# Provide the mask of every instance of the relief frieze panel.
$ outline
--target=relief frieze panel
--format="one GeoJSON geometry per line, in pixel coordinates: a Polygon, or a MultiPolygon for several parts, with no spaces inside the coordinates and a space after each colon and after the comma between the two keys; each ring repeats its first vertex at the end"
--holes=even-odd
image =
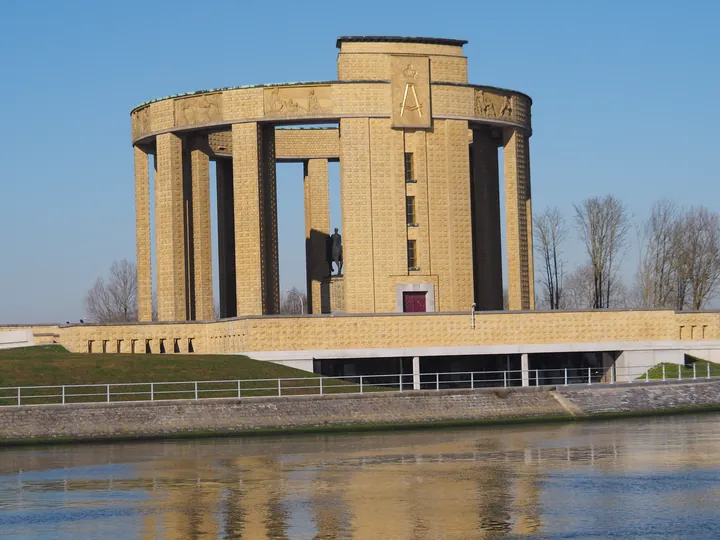
{"type": "Polygon", "coordinates": [[[181,98],[175,100],[175,110],[176,126],[197,125],[220,122],[223,120],[222,101],[222,94],[216,93],[181,98]]]}
{"type": "Polygon", "coordinates": [[[134,112],[132,119],[132,130],[133,140],[151,131],[151,127],[150,106],[148,105],[134,112]]]}
{"type": "Polygon", "coordinates": [[[264,113],[266,117],[321,116],[331,114],[333,109],[333,104],[330,84],[314,86],[273,87],[264,89],[264,113]]]}
{"type": "Polygon", "coordinates": [[[511,95],[482,89],[476,89],[474,99],[474,114],[478,117],[516,122],[518,119],[515,103],[515,97],[511,95]]]}

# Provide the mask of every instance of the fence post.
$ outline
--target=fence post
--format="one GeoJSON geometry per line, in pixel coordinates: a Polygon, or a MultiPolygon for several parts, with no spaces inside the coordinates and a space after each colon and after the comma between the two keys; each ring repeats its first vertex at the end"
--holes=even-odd
{"type": "Polygon", "coordinates": [[[436,373],[436,391],[439,391],[439,373],[436,373]]]}
{"type": "Polygon", "coordinates": [[[591,369],[592,368],[588,367],[588,385],[590,385],[592,384],[591,379],[591,369]]]}
{"type": "Polygon", "coordinates": [[[360,394],[364,393],[363,392],[363,376],[361,375],[359,376],[359,380],[360,394]]]}
{"type": "Polygon", "coordinates": [[[697,370],[696,368],[697,364],[695,363],[693,363],[693,378],[694,380],[697,379],[697,370]]]}
{"type": "Polygon", "coordinates": [[[535,370],[536,380],[536,387],[539,386],[539,370],[537,369],[535,370]]]}
{"type": "Polygon", "coordinates": [[[666,368],[665,364],[662,364],[662,380],[663,382],[666,381],[666,368]]]}
{"type": "Polygon", "coordinates": [[[474,372],[471,372],[471,389],[474,389],[474,372]]]}
{"type": "Polygon", "coordinates": [[[237,388],[238,393],[237,395],[239,400],[241,397],[241,383],[239,379],[237,382],[237,388]]]}
{"type": "Polygon", "coordinates": [[[107,401],[109,404],[111,400],[110,395],[110,384],[107,384],[106,391],[107,397],[107,401]]]}
{"type": "Polygon", "coordinates": [[[198,384],[196,380],[194,383],[194,386],[195,400],[198,400],[198,384]]]}
{"type": "Polygon", "coordinates": [[[678,364],[678,380],[682,381],[682,376],[681,365],[678,364]]]}
{"type": "Polygon", "coordinates": [[[503,372],[504,378],[504,388],[507,388],[507,371],[505,371],[503,372]]]}
{"type": "Polygon", "coordinates": [[[611,384],[615,384],[616,380],[615,367],[614,365],[611,365],[610,370],[610,374],[611,378],[610,382],[611,384]]]}
{"type": "Polygon", "coordinates": [[[278,396],[281,396],[281,380],[282,379],[278,378],[278,396]]]}
{"type": "Polygon", "coordinates": [[[649,369],[647,370],[646,371],[646,382],[650,383],[649,382],[649,373],[650,369],[649,369]]]}
{"type": "Polygon", "coordinates": [[[17,390],[17,405],[20,406],[21,404],[21,387],[18,387],[17,390]]]}
{"type": "Polygon", "coordinates": [[[65,387],[63,384],[62,389],[62,403],[64,406],[65,402],[65,387]]]}
{"type": "Polygon", "coordinates": [[[400,374],[399,377],[399,391],[401,392],[403,391],[403,387],[402,374],[400,374]]]}
{"type": "Polygon", "coordinates": [[[568,384],[568,369],[566,368],[564,368],[564,385],[567,386],[568,384]]]}
{"type": "Polygon", "coordinates": [[[319,385],[320,395],[323,395],[323,380],[322,378],[323,377],[319,378],[319,385]]]}
{"type": "Polygon", "coordinates": [[[151,401],[154,401],[154,383],[151,382],[150,385],[150,393],[151,401]]]}
{"type": "Polygon", "coordinates": [[[707,378],[710,379],[711,377],[711,373],[710,364],[709,362],[706,364],[707,368],[707,378]]]}

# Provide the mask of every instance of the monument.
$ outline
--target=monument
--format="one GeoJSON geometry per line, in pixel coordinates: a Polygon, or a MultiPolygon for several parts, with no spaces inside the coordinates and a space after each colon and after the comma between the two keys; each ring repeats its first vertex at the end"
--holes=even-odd
{"type": "Polygon", "coordinates": [[[271,315],[279,312],[276,161],[304,163],[306,251],[306,267],[310,313],[321,313],[333,304],[350,314],[401,312],[407,304],[426,310],[457,312],[475,305],[477,310],[503,309],[498,149],[503,154],[509,309],[526,310],[534,308],[529,153],[531,99],[520,92],[469,83],[462,40],[451,39],[355,36],[338,38],[337,81],[248,86],[196,92],[146,102],[131,111],[135,172],[137,251],[140,320],[152,320],[152,271],[154,267],[159,321],[209,320],[213,318],[213,274],[219,281],[221,316],[271,315]],[[330,236],[328,181],[328,162],[340,162],[341,218],[342,244],[338,229],[330,236]],[[210,231],[211,161],[215,161],[218,223],[216,231],[210,231]],[[343,280],[328,293],[336,296],[330,303],[322,301],[322,283],[328,279],[328,265],[334,281],[343,280]],[[214,274],[210,247],[216,235],[219,267],[214,274]],[[150,216],[150,196],[155,198],[155,212],[150,216]],[[336,127],[312,128],[315,123],[336,127]]]}
{"type": "Polygon", "coordinates": [[[111,325],[75,324],[33,327],[33,339],[59,343],[74,352],[243,354],[327,375],[412,374],[414,387],[422,372],[523,370],[522,385],[529,384],[528,371],[546,366],[604,370],[606,380],[632,380],[636,367],[658,362],[684,365],[686,355],[720,362],[720,313],[655,310],[534,311],[529,139],[531,135],[530,98],[520,92],[469,82],[463,41],[451,39],[355,36],[338,38],[337,80],[224,88],[162,98],[137,106],[131,113],[135,176],[137,258],[140,323],[111,325]],[[279,301],[276,162],[302,163],[306,267],[309,316],[277,316],[279,301]],[[341,217],[331,230],[328,170],[330,162],[339,162],[341,217]],[[505,248],[509,310],[503,310],[500,183],[504,192],[505,248]],[[214,321],[213,279],[218,280],[221,321],[214,321]],[[216,197],[217,229],[212,230],[210,196],[216,197]],[[159,323],[153,323],[153,280],[157,297],[159,323]],[[216,244],[219,264],[213,269],[213,248],[216,244]]]}

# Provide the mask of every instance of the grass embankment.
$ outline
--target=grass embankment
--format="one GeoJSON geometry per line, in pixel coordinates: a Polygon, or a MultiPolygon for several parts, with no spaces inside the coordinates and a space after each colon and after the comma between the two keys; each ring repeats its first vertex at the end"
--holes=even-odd
{"type": "MultiPolygon", "coordinates": [[[[260,379],[296,378],[301,380],[281,382],[281,395],[320,395],[320,381],[315,374],[269,362],[257,361],[240,355],[162,354],[137,355],[129,354],[85,354],[71,353],[59,345],[49,345],[0,351],[0,387],[56,386],[67,385],[97,385],[83,388],[65,388],[65,403],[71,403],[108,401],[107,392],[110,384],[110,401],[124,401],[172,399],[195,399],[195,384],[157,384],[188,381],[233,381],[228,383],[198,382],[197,397],[238,397],[237,380],[242,380],[240,391],[243,397],[278,395],[278,382],[260,379]],[[128,383],[139,383],[126,386],[120,386],[128,383]],[[154,383],[151,393],[150,382],[154,383]]],[[[31,389],[23,388],[21,398],[23,404],[61,403],[63,399],[60,389],[31,389]]],[[[322,379],[323,393],[359,392],[359,384],[333,379],[322,379]]],[[[17,404],[17,390],[0,390],[0,406],[17,404]]],[[[373,387],[364,385],[363,391],[378,391],[373,387]]]]}
{"type": "Polygon", "coordinates": [[[663,363],[657,365],[644,374],[635,380],[645,380],[646,378],[652,380],[663,380],[663,367],[666,380],[678,380],[680,371],[683,380],[691,379],[695,376],[699,379],[701,378],[714,377],[720,376],[720,364],[714,363],[688,356],[688,360],[684,366],[678,366],[677,364],[663,363]]]}

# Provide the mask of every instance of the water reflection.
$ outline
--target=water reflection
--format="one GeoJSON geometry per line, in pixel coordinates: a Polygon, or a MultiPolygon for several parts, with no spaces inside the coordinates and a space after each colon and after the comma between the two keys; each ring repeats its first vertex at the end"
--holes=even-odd
{"type": "Polygon", "coordinates": [[[403,539],[621,536],[626,537],[720,537],[720,414],[576,424],[406,432],[86,445],[0,450],[0,538],[135,538],[158,539],[220,538],[274,539],[399,538],[403,539]]]}

